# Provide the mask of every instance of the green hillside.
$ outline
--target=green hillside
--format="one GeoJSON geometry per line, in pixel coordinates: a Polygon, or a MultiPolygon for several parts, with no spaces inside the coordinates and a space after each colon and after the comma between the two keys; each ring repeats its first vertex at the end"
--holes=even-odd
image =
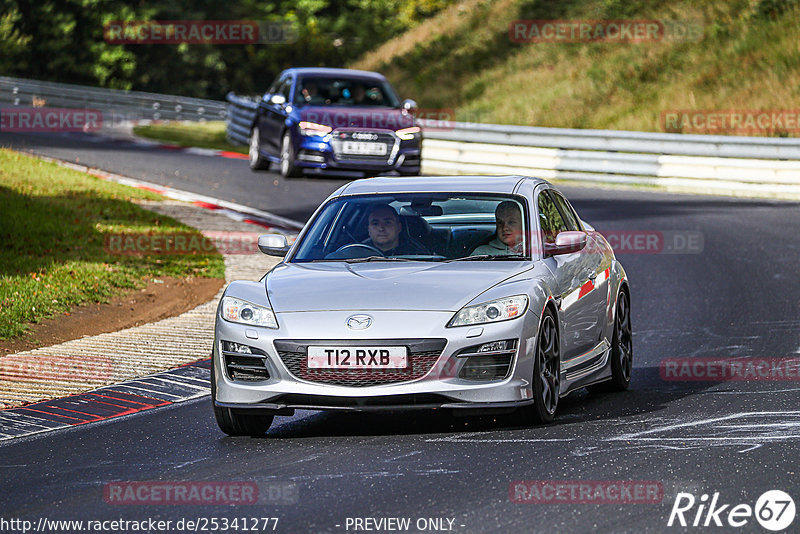
{"type": "MultiPolygon", "coordinates": [[[[403,97],[416,98],[421,108],[454,109],[456,120],[555,127],[662,131],[661,113],[672,110],[783,110],[800,108],[800,0],[747,0],[690,2],[670,0],[631,2],[616,0],[465,0],[452,6],[352,63],[350,67],[381,71],[388,76],[403,97]],[[695,21],[703,31],[698,39],[677,39],[636,43],[610,42],[540,43],[513,43],[509,35],[509,24],[518,19],[695,21]]],[[[798,127],[769,131],[769,135],[798,135],[798,127]]]]}

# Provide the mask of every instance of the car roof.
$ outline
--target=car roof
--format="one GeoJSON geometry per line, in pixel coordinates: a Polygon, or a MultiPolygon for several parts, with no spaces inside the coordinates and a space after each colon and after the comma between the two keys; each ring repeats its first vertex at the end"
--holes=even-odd
{"type": "Polygon", "coordinates": [[[385,80],[385,77],[381,74],[376,72],[351,69],[331,68],[303,67],[305,68],[291,68],[284,71],[287,73],[293,73],[299,76],[312,76],[316,75],[321,76],[342,76],[379,79],[380,80],[385,80]]]}
{"type": "Polygon", "coordinates": [[[526,180],[532,181],[534,186],[541,184],[550,184],[545,180],[539,178],[515,175],[495,176],[478,175],[474,176],[424,176],[402,177],[379,177],[357,180],[352,182],[339,191],[337,195],[348,195],[378,193],[429,192],[509,193],[513,193],[520,182],[526,180]]]}

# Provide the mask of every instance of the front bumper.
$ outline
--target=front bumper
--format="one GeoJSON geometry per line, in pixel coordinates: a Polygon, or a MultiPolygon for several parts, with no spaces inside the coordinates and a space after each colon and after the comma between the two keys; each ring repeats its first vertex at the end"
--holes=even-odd
{"type": "Polygon", "coordinates": [[[360,311],[373,317],[373,326],[366,331],[350,331],[344,324],[355,311],[332,311],[277,314],[280,327],[276,329],[261,328],[231,323],[218,317],[216,321],[213,364],[215,368],[216,404],[223,407],[274,412],[305,409],[356,411],[424,409],[512,409],[532,402],[531,380],[538,318],[530,311],[518,319],[492,324],[452,328],[443,326],[453,317],[453,312],[360,311]],[[440,341],[443,347],[424,373],[405,381],[355,386],[318,382],[314,376],[290,370],[276,348],[287,340],[324,341],[330,344],[395,345],[424,341],[440,341]],[[467,359],[455,356],[464,349],[489,342],[516,339],[516,352],[511,361],[507,377],[478,381],[458,377],[467,359]],[[246,345],[263,353],[269,379],[253,381],[232,379],[222,355],[222,341],[246,345]]]}
{"type": "Polygon", "coordinates": [[[297,134],[296,139],[296,151],[295,166],[310,174],[340,174],[344,173],[375,174],[394,172],[411,174],[420,172],[421,162],[421,139],[406,141],[395,139],[386,156],[382,158],[348,156],[337,154],[330,139],[331,135],[321,136],[304,136],[297,134]]]}

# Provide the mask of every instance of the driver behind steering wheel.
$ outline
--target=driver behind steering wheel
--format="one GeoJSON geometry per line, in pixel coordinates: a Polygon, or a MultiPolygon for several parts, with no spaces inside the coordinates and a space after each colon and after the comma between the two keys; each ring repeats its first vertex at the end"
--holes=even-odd
{"type": "Polygon", "coordinates": [[[402,231],[403,225],[401,218],[392,206],[388,204],[377,204],[372,207],[368,215],[368,227],[369,239],[363,243],[378,249],[386,256],[409,255],[427,255],[432,253],[426,247],[410,238],[402,231]]]}

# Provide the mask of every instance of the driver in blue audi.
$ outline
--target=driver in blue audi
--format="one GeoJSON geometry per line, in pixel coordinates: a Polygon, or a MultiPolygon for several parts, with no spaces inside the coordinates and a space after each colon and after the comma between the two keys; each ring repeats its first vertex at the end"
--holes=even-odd
{"type": "Polygon", "coordinates": [[[424,246],[410,238],[402,231],[403,227],[400,217],[393,207],[388,204],[377,204],[371,208],[368,217],[368,227],[369,239],[364,243],[378,249],[386,256],[411,255],[426,255],[431,253],[424,246]]]}

